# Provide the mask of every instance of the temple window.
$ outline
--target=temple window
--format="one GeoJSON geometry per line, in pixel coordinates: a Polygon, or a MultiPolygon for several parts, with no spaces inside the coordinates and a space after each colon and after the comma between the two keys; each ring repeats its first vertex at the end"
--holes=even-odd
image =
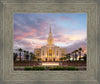
{"type": "Polygon", "coordinates": [[[39,51],[36,51],[36,56],[39,56],[39,51]]]}
{"type": "Polygon", "coordinates": [[[52,51],[53,50],[49,49],[49,56],[52,56],[52,51]]]}
{"type": "Polygon", "coordinates": [[[63,52],[62,50],[61,55],[64,56],[64,51],[63,52]]]}

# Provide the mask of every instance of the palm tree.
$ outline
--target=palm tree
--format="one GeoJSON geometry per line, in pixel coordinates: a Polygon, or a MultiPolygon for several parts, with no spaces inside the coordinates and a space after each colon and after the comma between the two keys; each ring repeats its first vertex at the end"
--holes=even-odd
{"type": "Polygon", "coordinates": [[[83,50],[84,49],[80,48],[78,50],[79,56],[79,60],[81,60],[81,54],[83,50]]]}
{"type": "Polygon", "coordinates": [[[33,53],[31,52],[30,51],[31,61],[32,59],[33,53]]]}
{"type": "Polygon", "coordinates": [[[20,48],[18,50],[19,52],[20,60],[21,62],[21,52],[24,50],[20,48]]]}
{"type": "Polygon", "coordinates": [[[73,60],[72,58],[73,62],[75,57],[74,55],[75,51],[73,51],[72,54],[73,60]]]}
{"type": "Polygon", "coordinates": [[[75,52],[75,60],[77,60],[77,56],[79,56],[77,54],[78,50],[73,51],[75,52]]]}
{"type": "Polygon", "coordinates": [[[26,51],[26,60],[30,59],[29,58],[29,51],[26,51]]]}
{"type": "Polygon", "coordinates": [[[32,59],[35,60],[36,58],[35,54],[31,52],[30,54],[31,58],[32,61],[32,59]]]}
{"type": "Polygon", "coordinates": [[[70,54],[70,58],[72,58],[72,51],[70,54]]]}
{"type": "Polygon", "coordinates": [[[72,54],[69,53],[67,55],[66,53],[66,58],[67,58],[69,62],[71,57],[69,56],[72,54]]]}
{"type": "Polygon", "coordinates": [[[35,55],[31,52],[30,51],[31,60],[35,58],[35,55]]]}
{"type": "Polygon", "coordinates": [[[33,60],[37,59],[37,57],[35,55],[34,53],[32,59],[33,57],[33,60]]]}
{"type": "Polygon", "coordinates": [[[24,61],[26,57],[26,50],[22,51],[24,52],[24,61]]]}
{"type": "Polygon", "coordinates": [[[87,59],[87,54],[84,54],[83,58],[85,62],[87,59]]]}
{"type": "Polygon", "coordinates": [[[16,61],[18,54],[17,53],[13,53],[14,59],[14,61],[16,61]]]}

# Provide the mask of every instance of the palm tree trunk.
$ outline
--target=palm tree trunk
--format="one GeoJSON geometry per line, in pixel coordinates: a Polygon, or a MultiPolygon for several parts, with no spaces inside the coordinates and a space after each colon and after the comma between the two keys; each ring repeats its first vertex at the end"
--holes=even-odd
{"type": "Polygon", "coordinates": [[[24,54],[24,61],[25,59],[25,52],[24,54]]]}
{"type": "Polygon", "coordinates": [[[81,60],[81,52],[79,52],[79,60],[81,60]]]}
{"type": "Polygon", "coordinates": [[[21,60],[21,51],[20,53],[20,62],[21,60]]]}

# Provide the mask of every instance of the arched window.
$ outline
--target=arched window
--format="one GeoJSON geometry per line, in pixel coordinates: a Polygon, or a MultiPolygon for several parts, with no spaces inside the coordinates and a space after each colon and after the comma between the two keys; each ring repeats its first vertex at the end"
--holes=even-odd
{"type": "Polygon", "coordinates": [[[39,53],[41,52],[37,51],[36,54],[36,56],[39,56],[39,53]]]}
{"type": "Polygon", "coordinates": [[[49,49],[49,56],[52,56],[52,51],[53,50],[49,49]]]}

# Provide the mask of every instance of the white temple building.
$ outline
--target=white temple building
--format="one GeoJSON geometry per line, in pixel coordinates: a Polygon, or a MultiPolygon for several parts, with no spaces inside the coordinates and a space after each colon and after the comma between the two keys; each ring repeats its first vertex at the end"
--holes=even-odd
{"type": "Polygon", "coordinates": [[[36,56],[36,57],[41,58],[41,61],[59,61],[59,59],[65,55],[66,53],[67,55],[67,51],[66,48],[61,48],[57,46],[54,45],[54,40],[52,36],[51,28],[51,24],[50,26],[50,28],[49,35],[47,41],[47,45],[43,46],[40,48],[36,48],[35,47],[34,52],[36,56]]]}

